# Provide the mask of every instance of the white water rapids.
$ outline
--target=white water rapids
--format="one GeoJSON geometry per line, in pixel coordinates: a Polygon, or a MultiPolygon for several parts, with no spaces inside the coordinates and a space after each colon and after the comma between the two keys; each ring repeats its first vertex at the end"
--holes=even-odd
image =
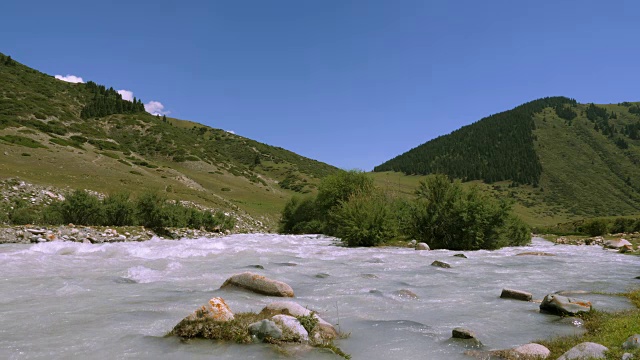
{"type": "MultiPolygon", "coordinates": [[[[507,348],[560,334],[572,334],[582,330],[559,317],[538,313],[538,304],[498,298],[504,287],[532,292],[537,299],[558,290],[582,290],[604,292],[621,292],[640,285],[640,258],[609,252],[597,246],[558,246],[535,237],[532,246],[491,251],[464,252],[469,258],[453,257],[453,251],[418,251],[408,248],[368,248],[352,249],[335,246],[334,239],[324,237],[253,234],[220,238],[172,241],[164,240],[96,245],[66,242],[51,242],[32,245],[10,244],[0,245],[0,359],[278,359],[287,357],[267,345],[240,345],[210,341],[181,342],[164,336],[174,325],[213,296],[222,296],[234,312],[259,311],[268,303],[280,299],[239,291],[219,290],[220,285],[232,274],[251,271],[288,283],[296,291],[294,301],[318,311],[324,319],[339,326],[340,331],[352,333],[350,337],[337,341],[337,345],[356,359],[466,359],[464,344],[450,340],[452,328],[461,326],[474,330],[488,349],[507,348]],[[557,256],[513,256],[523,251],[545,251],[557,256]],[[451,264],[450,270],[429,266],[435,259],[451,264]],[[409,290],[417,295],[418,300],[398,295],[399,290],[409,290]],[[248,267],[261,264],[265,270],[248,267]]],[[[575,296],[591,300],[598,309],[618,309],[630,306],[624,298],[592,294],[575,296]]],[[[337,359],[335,355],[315,350],[301,356],[307,359],[337,359]]]]}

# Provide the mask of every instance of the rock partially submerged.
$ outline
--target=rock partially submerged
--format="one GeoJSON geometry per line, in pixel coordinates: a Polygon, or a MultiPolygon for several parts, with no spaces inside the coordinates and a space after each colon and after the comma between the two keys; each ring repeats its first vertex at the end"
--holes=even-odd
{"type": "Polygon", "coordinates": [[[282,330],[277,326],[275,322],[271,320],[264,319],[260,321],[250,324],[248,328],[249,333],[254,337],[260,341],[263,341],[267,339],[281,339],[283,334],[282,330]]]}
{"type": "Polygon", "coordinates": [[[289,315],[297,318],[302,317],[311,317],[317,320],[317,323],[312,330],[312,336],[315,335],[322,339],[333,339],[337,337],[338,333],[332,325],[323,319],[316,313],[294,302],[288,301],[280,301],[268,304],[261,312],[260,314],[273,316],[280,314],[289,315]]]}
{"type": "Polygon", "coordinates": [[[440,261],[436,260],[430,265],[433,266],[443,268],[451,268],[451,265],[447,263],[440,261]]]}
{"type": "Polygon", "coordinates": [[[476,333],[471,330],[465,328],[459,327],[457,327],[452,330],[452,338],[461,339],[476,339],[477,341],[476,333]]]}
{"type": "Polygon", "coordinates": [[[500,298],[505,298],[518,300],[525,301],[531,301],[532,299],[532,294],[528,292],[517,290],[505,288],[506,289],[503,289],[501,293],[500,298]]]}
{"type": "Polygon", "coordinates": [[[600,344],[595,343],[591,342],[585,342],[575,346],[558,358],[558,360],[572,360],[595,359],[606,359],[605,351],[608,351],[608,348],[600,344]]]}
{"type": "Polygon", "coordinates": [[[422,242],[415,244],[415,250],[430,250],[430,248],[427,243],[422,242]]]}
{"type": "Polygon", "coordinates": [[[207,304],[202,306],[193,313],[186,317],[187,320],[193,320],[210,319],[214,321],[218,321],[223,322],[233,320],[234,316],[230,309],[221,297],[215,297],[210,299],[207,304]]]}
{"type": "Polygon", "coordinates": [[[632,245],[628,240],[624,239],[615,239],[611,240],[607,240],[603,243],[605,248],[614,249],[619,249],[626,245],[630,246],[632,245]]]}
{"type": "Polygon", "coordinates": [[[557,315],[575,315],[579,313],[591,311],[592,307],[591,303],[585,300],[567,297],[555,294],[548,294],[543,300],[540,306],[540,311],[546,313],[557,315]]]}
{"type": "Polygon", "coordinates": [[[249,272],[244,272],[232,276],[224,282],[221,288],[225,288],[231,286],[235,286],[257,293],[265,295],[283,297],[294,297],[293,289],[286,283],[275,280],[273,280],[261,275],[249,272]]]}

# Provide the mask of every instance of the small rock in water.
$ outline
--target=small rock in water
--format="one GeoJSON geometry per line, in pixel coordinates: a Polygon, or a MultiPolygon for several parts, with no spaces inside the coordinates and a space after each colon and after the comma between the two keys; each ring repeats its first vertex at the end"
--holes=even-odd
{"type": "Polygon", "coordinates": [[[422,242],[415,244],[415,250],[430,250],[430,248],[427,243],[422,242]]]}
{"type": "Polygon", "coordinates": [[[395,292],[395,293],[398,297],[410,299],[418,299],[419,297],[413,292],[407,289],[402,289],[395,292]]]}
{"type": "Polygon", "coordinates": [[[461,254],[456,254],[452,255],[455,257],[466,258],[468,257],[464,254],[460,253],[461,254]]]}
{"type": "Polygon", "coordinates": [[[379,296],[383,296],[383,294],[380,290],[374,289],[368,291],[370,292],[368,293],[379,296]]]}
{"type": "Polygon", "coordinates": [[[325,273],[319,273],[314,276],[317,278],[326,278],[330,276],[329,274],[325,273]]]}
{"type": "Polygon", "coordinates": [[[525,301],[531,301],[532,299],[532,294],[528,292],[517,290],[504,288],[502,291],[500,298],[505,298],[518,300],[525,301]]]}
{"type": "Polygon", "coordinates": [[[540,311],[546,313],[557,315],[575,315],[579,313],[591,311],[592,306],[590,302],[582,299],[570,298],[555,294],[548,294],[543,300],[540,306],[540,311]]]}
{"type": "Polygon", "coordinates": [[[214,297],[209,300],[208,303],[202,306],[186,318],[188,320],[195,320],[210,319],[215,321],[224,322],[229,321],[235,319],[233,314],[228,306],[221,297],[214,297]]]}
{"type": "Polygon", "coordinates": [[[571,360],[594,359],[606,359],[605,352],[609,350],[604,346],[600,344],[589,342],[585,342],[575,346],[558,358],[558,360],[571,360]]]}
{"type": "Polygon", "coordinates": [[[258,264],[256,265],[248,265],[247,267],[249,268],[264,269],[264,266],[258,264]]]}
{"type": "Polygon", "coordinates": [[[232,276],[224,282],[221,288],[232,286],[240,287],[253,292],[265,295],[285,297],[294,297],[293,289],[286,283],[270,279],[261,275],[248,272],[237,274],[232,276]]]}
{"type": "Polygon", "coordinates": [[[281,263],[276,263],[277,265],[284,266],[291,266],[289,267],[297,266],[298,264],[290,262],[283,262],[281,263]]]}
{"type": "Polygon", "coordinates": [[[450,264],[440,261],[436,260],[430,265],[433,266],[444,268],[451,268],[450,264]]]}
{"type": "Polygon", "coordinates": [[[369,279],[378,279],[378,276],[374,274],[362,274],[360,275],[362,278],[369,279]]]}
{"type": "Polygon", "coordinates": [[[464,328],[461,327],[457,327],[452,330],[452,338],[463,339],[477,339],[475,332],[471,330],[464,328]]]}
{"type": "Polygon", "coordinates": [[[268,337],[274,339],[280,339],[282,336],[282,330],[276,325],[274,321],[264,319],[264,320],[250,324],[248,328],[250,334],[256,338],[261,341],[268,337]]]}

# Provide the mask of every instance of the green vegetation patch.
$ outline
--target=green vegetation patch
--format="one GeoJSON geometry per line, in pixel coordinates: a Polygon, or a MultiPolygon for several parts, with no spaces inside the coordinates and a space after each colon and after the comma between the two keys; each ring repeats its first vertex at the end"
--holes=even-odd
{"type": "Polygon", "coordinates": [[[31,148],[47,148],[46,146],[37,141],[30,138],[25,137],[18,135],[3,135],[5,136],[0,136],[0,140],[10,144],[28,147],[31,148]]]}
{"type": "Polygon", "coordinates": [[[607,359],[621,359],[625,352],[633,353],[636,358],[640,355],[640,349],[622,349],[621,345],[632,335],[640,333],[640,289],[637,289],[620,295],[629,298],[636,308],[632,310],[628,310],[619,312],[603,312],[595,310],[580,316],[584,321],[584,326],[587,331],[584,335],[576,336],[559,337],[549,340],[537,341],[541,344],[547,347],[551,352],[549,358],[553,359],[557,358],[574,346],[584,342],[594,342],[605,346],[610,349],[607,354],[607,359]]]}

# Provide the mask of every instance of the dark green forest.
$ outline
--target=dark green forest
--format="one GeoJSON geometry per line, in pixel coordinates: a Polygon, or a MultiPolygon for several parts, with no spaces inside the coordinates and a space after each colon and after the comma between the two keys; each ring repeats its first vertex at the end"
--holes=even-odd
{"type": "Polygon", "coordinates": [[[133,101],[124,100],[120,94],[111,87],[107,89],[105,86],[96,84],[95,82],[89,81],[84,85],[93,95],[93,97],[89,103],[84,106],[80,114],[83,119],[98,117],[102,117],[114,114],[131,114],[146,111],[141,100],[134,98],[133,101]]]}
{"type": "Polygon", "coordinates": [[[448,135],[436,138],[374,168],[374,172],[397,171],[410,175],[440,173],[465,181],[482,180],[489,183],[505,180],[512,180],[519,183],[538,185],[541,173],[541,165],[534,148],[534,136],[532,132],[535,128],[533,115],[548,107],[554,108],[562,118],[575,118],[575,111],[570,108],[578,103],[574,99],[563,97],[548,97],[526,103],[511,110],[492,115],[455,131],[448,135]]]}

